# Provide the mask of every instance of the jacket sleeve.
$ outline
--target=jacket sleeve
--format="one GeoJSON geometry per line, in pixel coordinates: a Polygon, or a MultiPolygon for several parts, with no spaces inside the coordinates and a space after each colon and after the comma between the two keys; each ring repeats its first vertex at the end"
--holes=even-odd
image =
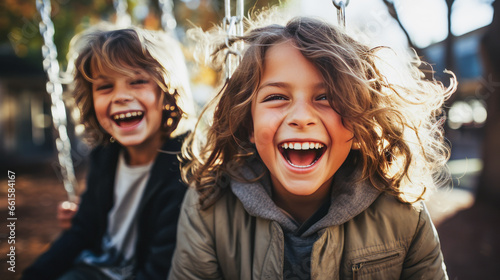
{"type": "MultiPolygon", "coordinates": [[[[144,265],[137,271],[136,280],[150,280],[159,279],[164,280],[167,276],[174,251],[176,243],[176,231],[178,222],[180,207],[184,197],[186,186],[177,180],[168,187],[173,190],[165,193],[156,200],[161,199],[160,204],[162,205],[159,216],[154,222],[154,227],[149,235],[150,240],[145,241],[148,245],[142,244],[147,247],[144,258],[144,265]]],[[[143,217],[146,219],[149,217],[143,217]]]]}
{"type": "MultiPolygon", "coordinates": [[[[23,275],[21,279],[26,280],[34,279],[38,280],[49,279],[55,279],[72,266],[75,259],[80,254],[82,250],[91,248],[100,241],[100,234],[99,219],[103,219],[99,205],[99,197],[103,194],[97,185],[97,181],[102,179],[95,175],[96,168],[91,168],[96,166],[92,164],[87,177],[87,187],[81,198],[79,208],[73,219],[71,228],[64,232],[51,244],[50,248],[37,259],[33,264],[23,271],[23,275]]],[[[99,151],[93,151],[90,157],[94,160],[99,151]]]]}
{"type": "Polygon", "coordinates": [[[432,222],[429,214],[425,205],[422,203],[419,220],[414,237],[407,254],[404,264],[401,279],[448,279],[446,268],[441,250],[438,234],[432,222]]]}
{"type": "Polygon", "coordinates": [[[76,257],[80,254],[83,249],[92,247],[92,240],[97,238],[97,223],[94,218],[99,215],[93,206],[94,202],[90,191],[86,191],[81,200],[78,211],[72,221],[72,227],[66,231],[64,231],[56,241],[54,241],[49,250],[44,253],[29,267],[23,273],[23,280],[34,279],[32,280],[55,279],[71,267],[76,257]]]}
{"type": "Polygon", "coordinates": [[[198,194],[194,189],[190,188],[187,193],[181,210],[177,232],[177,243],[168,279],[174,280],[177,279],[185,280],[190,279],[223,279],[219,267],[215,249],[214,230],[215,230],[214,213],[214,205],[203,211],[199,209],[198,194]]]}

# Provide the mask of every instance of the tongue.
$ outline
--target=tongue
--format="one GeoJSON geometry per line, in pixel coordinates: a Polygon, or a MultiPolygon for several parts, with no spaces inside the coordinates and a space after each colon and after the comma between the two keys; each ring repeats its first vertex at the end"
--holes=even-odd
{"type": "Polygon", "coordinates": [[[135,118],[133,119],[129,119],[118,121],[117,124],[121,127],[128,127],[133,126],[135,125],[141,121],[141,119],[135,118]]]}
{"type": "Polygon", "coordinates": [[[307,166],[314,162],[316,156],[316,152],[312,150],[288,150],[288,158],[291,163],[297,166],[307,166]]]}

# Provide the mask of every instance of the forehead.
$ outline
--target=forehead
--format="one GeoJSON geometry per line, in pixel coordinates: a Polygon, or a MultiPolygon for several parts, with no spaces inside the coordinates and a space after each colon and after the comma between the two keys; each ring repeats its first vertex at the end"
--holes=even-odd
{"type": "Polygon", "coordinates": [[[120,76],[124,76],[131,77],[139,75],[148,75],[147,72],[137,66],[129,65],[123,62],[122,63],[118,62],[116,65],[109,63],[103,63],[96,59],[92,59],[90,66],[90,73],[92,78],[107,77],[120,76]]]}
{"type": "Polygon", "coordinates": [[[311,84],[323,84],[324,80],[322,74],[314,64],[306,58],[294,44],[292,41],[285,41],[269,48],[265,54],[264,67],[261,79],[261,85],[270,82],[288,82],[294,84],[308,85],[311,84]]]}

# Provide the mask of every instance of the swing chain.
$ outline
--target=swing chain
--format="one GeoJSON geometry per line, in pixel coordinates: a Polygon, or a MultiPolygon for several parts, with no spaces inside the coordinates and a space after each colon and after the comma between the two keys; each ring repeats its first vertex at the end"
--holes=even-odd
{"type": "Polygon", "coordinates": [[[227,49],[225,61],[226,67],[226,79],[229,79],[237,66],[242,56],[240,50],[244,47],[238,43],[235,47],[228,41],[236,36],[242,36],[244,31],[243,25],[244,11],[244,0],[237,0],[236,7],[236,16],[231,16],[231,11],[230,0],[225,0],[225,16],[223,19],[223,25],[226,32],[225,44],[227,49]],[[236,56],[237,60],[234,59],[236,56]]]}
{"type": "Polygon", "coordinates": [[[131,25],[131,18],[129,14],[127,12],[128,4],[126,0],[113,0],[113,4],[116,12],[116,24],[119,26],[127,27],[131,25]]]}
{"type": "Polygon", "coordinates": [[[332,0],[333,5],[337,8],[337,16],[339,24],[339,26],[341,26],[345,28],[345,9],[348,5],[350,0],[332,0]]]}
{"type": "Polygon", "coordinates": [[[38,25],[45,44],[42,46],[43,64],[44,69],[47,74],[48,78],[46,85],[46,89],[51,98],[51,109],[53,125],[59,134],[55,141],[58,152],[58,159],[63,180],[64,187],[68,195],[69,201],[76,202],[75,186],[77,186],[77,181],[75,176],[73,164],[71,156],[71,144],[67,132],[67,123],[66,108],[63,99],[63,90],[60,78],[60,68],[57,59],[57,50],[53,38],[55,31],[53,23],[50,17],[51,11],[51,5],[50,0],[37,0],[36,5],[41,17],[41,21],[38,25]]]}
{"type": "Polygon", "coordinates": [[[225,39],[225,44],[229,51],[229,53],[235,54],[236,55],[241,56],[241,55],[237,48],[234,48],[231,44],[230,46],[229,40],[230,38],[235,36],[236,34],[235,30],[237,26],[239,19],[236,17],[230,17],[229,22],[225,22],[228,20],[224,18],[225,25],[227,25],[227,35],[225,39]]]}
{"type": "Polygon", "coordinates": [[[158,0],[159,5],[162,12],[161,17],[161,23],[163,30],[167,32],[171,35],[175,37],[176,37],[175,33],[174,31],[177,25],[177,24],[176,20],[174,16],[173,9],[174,5],[172,0],[158,0]]]}

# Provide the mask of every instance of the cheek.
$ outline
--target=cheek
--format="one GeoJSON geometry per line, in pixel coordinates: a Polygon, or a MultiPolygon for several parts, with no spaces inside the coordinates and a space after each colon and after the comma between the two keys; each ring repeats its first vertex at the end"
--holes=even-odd
{"type": "Polygon", "coordinates": [[[106,104],[101,98],[94,98],[93,104],[96,116],[97,116],[98,120],[102,119],[106,114],[107,113],[106,104]]]}
{"type": "Polygon", "coordinates": [[[254,133],[255,137],[253,142],[257,145],[256,146],[266,145],[273,142],[274,136],[274,131],[272,128],[266,127],[260,127],[262,128],[255,127],[254,129],[254,133]]]}
{"type": "MultiPolygon", "coordinates": [[[[165,102],[159,92],[154,94],[150,94],[146,96],[142,99],[140,101],[146,108],[148,112],[148,114],[155,118],[156,118],[160,121],[161,121],[163,113],[164,106],[164,102],[165,102]]],[[[167,102],[169,105],[173,105],[174,103],[172,100],[171,102],[167,102]]]]}
{"type": "MultiPolygon", "coordinates": [[[[159,101],[155,100],[156,101],[149,102],[149,106],[146,106],[147,110],[155,114],[162,114],[163,110],[164,110],[164,106],[162,102],[158,100],[159,101]]],[[[171,105],[173,104],[168,104],[171,105]]]]}
{"type": "Polygon", "coordinates": [[[327,111],[322,113],[323,118],[323,122],[332,136],[337,139],[341,139],[347,141],[353,138],[354,134],[350,128],[349,124],[343,122],[342,117],[333,111],[327,111]]]}
{"type": "Polygon", "coordinates": [[[353,136],[354,136],[352,132],[346,128],[342,126],[338,126],[330,129],[330,134],[334,133],[333,134],[333,142],[332,144],[336,147],[340,149],[344,149],[349,150],[352,148],[353,136]]]}
{"type": "Polygon", "coordinates": [[[256,112],[257,119],[254,116],[254,122],[253,142],[258,147],[256,148],[262,147],[264,148],[274,144],[274,139],[277,132],[280,126],[281,122],[282,116],[276,112],[267,112],[256,112]]]}

